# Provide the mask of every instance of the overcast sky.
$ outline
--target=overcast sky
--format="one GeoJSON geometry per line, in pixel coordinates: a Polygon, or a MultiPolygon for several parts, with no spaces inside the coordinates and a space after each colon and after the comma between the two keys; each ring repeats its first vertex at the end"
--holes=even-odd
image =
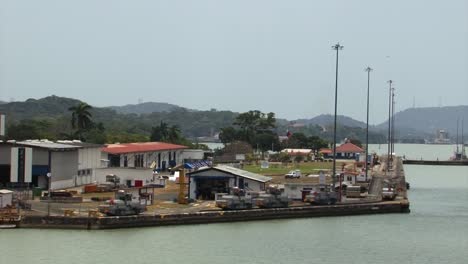
{"type": "Polygon", "coordinates": [[[245,111],[256,109],[267,112],[275,112],[279,118],[309,118],[334,111],[335,60],[337,55],[330,47],[339,41],[344,47],[339,56],[338,113],[365,121],[366,113],[367,65],[375,69],[371,74],[371,124],[386,120],[388,109],[388,79],[395,82],[397,111],[412,107],[414,100],[417,107],[459,105],[468,105],[468,0],[452,0],[332,1],[214,0],[210,1],[104,0],[28,0],[0,0],[0,100],[6,101],[45,97],[52,94],[80,99],[96,106],[121,105],[152,101],[171,103],[190,108],[203,110],[213,108],[220,110],[245,111]]]}

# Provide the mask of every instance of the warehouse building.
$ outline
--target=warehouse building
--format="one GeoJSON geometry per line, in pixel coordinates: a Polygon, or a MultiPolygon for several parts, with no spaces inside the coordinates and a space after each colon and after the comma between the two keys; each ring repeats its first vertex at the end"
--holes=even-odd
{"type": "Polygon", "coordinates": [[[264,191],[267,183],[273,178],[253,173],[232,167],[223,165],[218,165],[218,166],[201,169],[187,174],[189,179],[189,199],[213,200],[216,193],[228,193],[232,187],[238,187],[250,191],[264,191]]]}
{"type": "Polygon", "coordinates": [[[70,187],[82,184],[79,176],[86,176],[85,182],[91,182],[96,169],[107,165],[101,161],[100,145],[90,144],[83,143],[79,141],[64,141],[54,142],[46,140],[28,140],[19,142],[13,141],[0,143],[0,184],[4,186],[15,187],[23,187],[25,186],[57,189],[70,187]]]}

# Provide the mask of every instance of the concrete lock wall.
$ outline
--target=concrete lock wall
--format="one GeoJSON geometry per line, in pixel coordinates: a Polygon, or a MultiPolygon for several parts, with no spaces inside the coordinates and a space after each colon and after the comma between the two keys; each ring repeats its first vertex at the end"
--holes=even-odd
{"type": "Polygon", "coordinates": [[[75,228],[84,229],[104,229],[155,226],[210,223],[223,222],[247,221],[273,219],[315,217],[353,215],[371,214],[392,213],[409,213],[409,202],[405,201],[398,202],[396,201],[390,202],[340,205],[318,206],[311,206],[288,208],[262,209],[204,212],[173,214],[163,214],[110,217],[101,217],[97,218],[91,217],[37,216],[26,216],[21,219],[20,228],[64,228],[71,229],[75,228]]]}

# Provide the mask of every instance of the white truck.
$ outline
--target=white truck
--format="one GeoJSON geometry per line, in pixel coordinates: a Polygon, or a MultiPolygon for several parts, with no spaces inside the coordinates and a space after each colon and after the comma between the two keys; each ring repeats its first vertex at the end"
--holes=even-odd
{"type": "Polygon", "coordinates": [[[286,175],[285,173],[285,178],[300,178],[301,176],[301,171],[299,170],[293,170],[289,171],[286,175]]]}

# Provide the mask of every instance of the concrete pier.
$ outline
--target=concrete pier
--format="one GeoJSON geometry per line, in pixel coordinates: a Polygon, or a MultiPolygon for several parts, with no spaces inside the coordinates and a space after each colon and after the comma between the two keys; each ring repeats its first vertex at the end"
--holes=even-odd
{"type": "Polygon", "coordinates": [[[95,218],[52,216],[47,217],[41,216],[29,216],[22,219],[20,226],[22,228],[50,228],[73,229],[108,229],[138,227],[195,224],[263,220],[293,218],[315,217],[338,216],[372,214],[395,213],[409,213],[409,204],[407,200],[394,201],[371,203],[346,204],[322,206],[311,206],[268,209],[237,210],[235,211],[219,211],[175,214],[161,215],[163,214],[114,217],[99,217],[95,218]]]}
{"type": "Polygon", "coordinates": [[[153,214],[147,214],[131,216],[107,217],[59,216],[48,216],[28,215],[23,217],[19,226],[23,228],[51,228],[74,229],[86,229],[90,230],[156,226],[212,223],[277,219],[315,217],[326,217],[352,215],[395,213],[406,213],[410,212],[407,194],[405,175],[401,158],[395,156],[389,167],[388,157],[383,156],[378,165],[372,169],[372,180],[370,184],[368,197],[355,202],[332,205],[303,206],[283,208],[222,211],[204,211],[187,213],[153,214]],[[392,201],[382,201],[382,188],[385,184],[395,186],[397,193],[396,199],[392,201]]]}

